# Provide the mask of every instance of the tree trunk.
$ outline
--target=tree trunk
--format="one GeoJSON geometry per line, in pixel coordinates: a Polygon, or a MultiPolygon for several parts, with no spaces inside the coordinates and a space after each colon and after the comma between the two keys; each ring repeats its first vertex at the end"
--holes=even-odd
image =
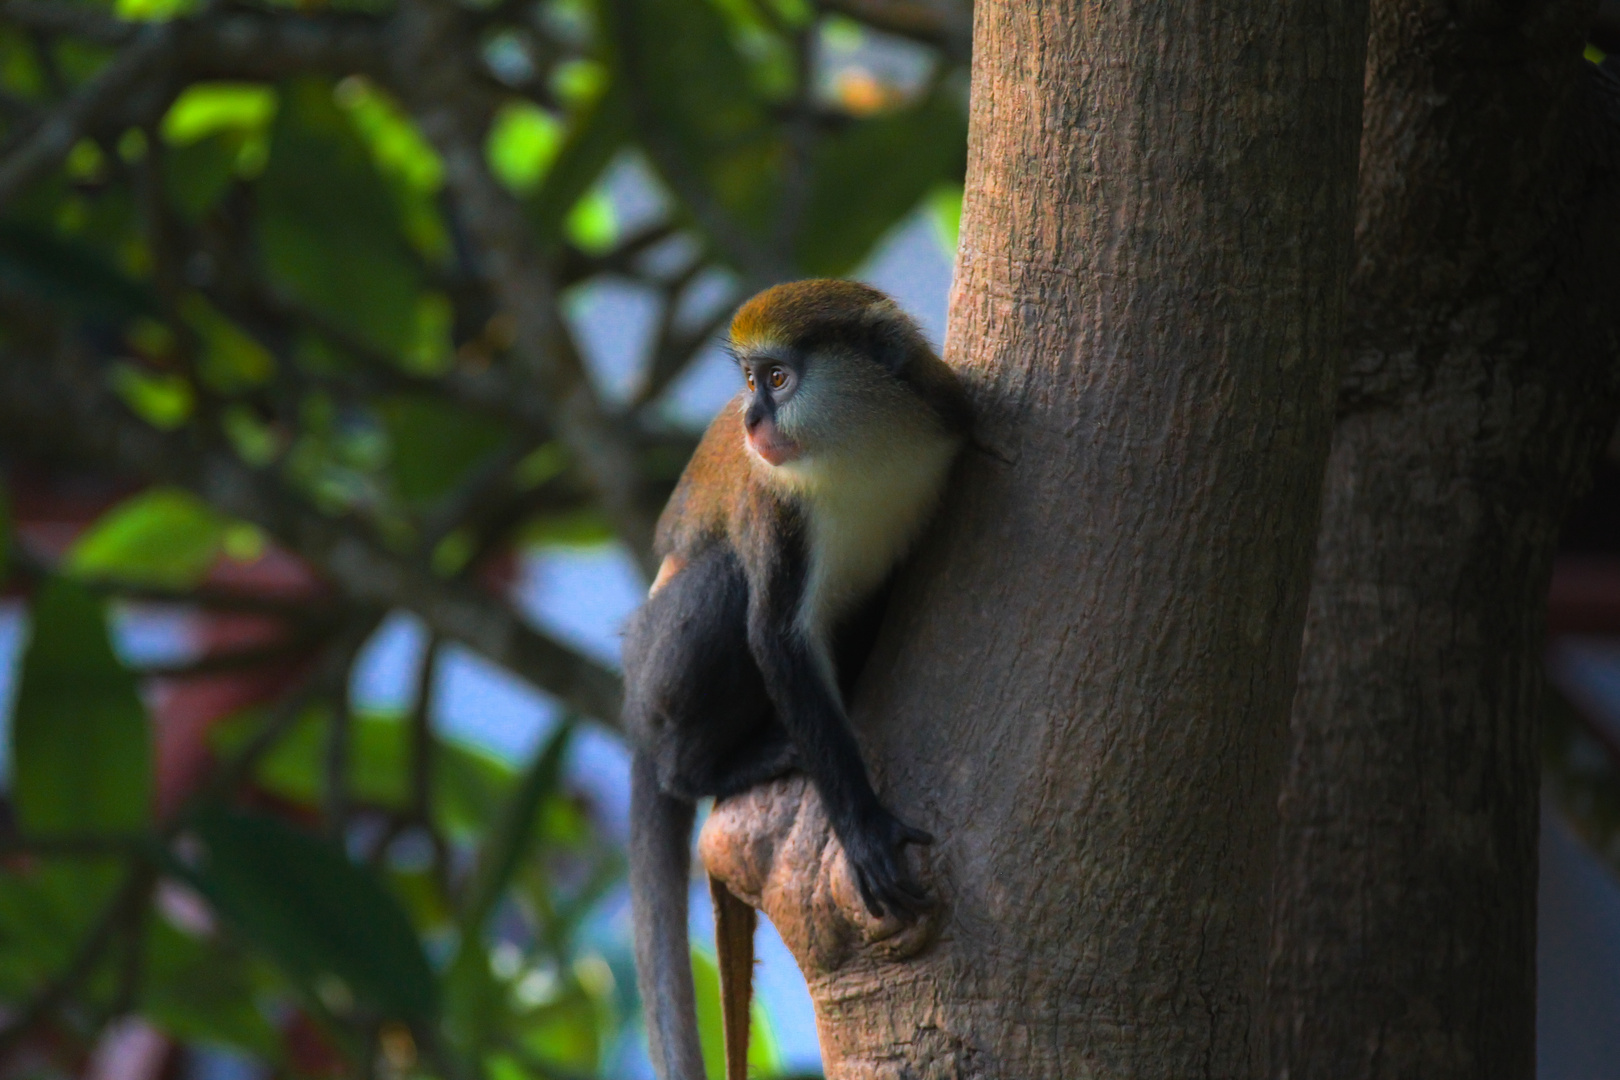
{"type": "Polygon", "coordinates": [[[1347,313],[1347,373],[1330,463],[1283,798],[1271,968],[1276,1077],[1530,1078],[1534,1072],[1534,950],[1542,613],[1559,522],[1601,439],[1615,424],[1617,196],[1602,105],[1580,55],[1590,4],[1432,4],[1378,0],[1372,10],[1354,276],[1347,313]]]}
{"type": "Polygon", "coordinates": [[[706,865],[775,921],[810,979],[829,1077],[1254,1077],[1266,1068],[1259,1023],[1276,798],[1342,341],[1364,35],[1358,3],[982,3],[977,4],[969,177],[947,352],[981,402],[980,437],[1009,463],[970,453],[944,518],[901,585],[854,716],[887,804],[940,838],[923,869],[944,907],[918,928],[873,923],[860,912],[818,806],[802,780],[767,787],[718,807],[702,838],[706,865]]]}

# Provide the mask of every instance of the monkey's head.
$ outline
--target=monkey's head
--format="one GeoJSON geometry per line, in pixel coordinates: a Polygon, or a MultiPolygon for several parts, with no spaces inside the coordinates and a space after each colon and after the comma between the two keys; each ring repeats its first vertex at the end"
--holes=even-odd
{"type": "Polygon", "coordinates": [[[748,386],[742,398],[744,426],[751,451],[770,466],[790,467],[842,452],[860,453],[896,435],[895,426],[910,427],[928,415],[904,381],[908,367],[920,356],[933,357],[931,348],[913,321],[889,297],[868,286],[844,280],[818,279],[781,284],[761,292],[739,308],[731,327],[731,348],[748,386]]]}

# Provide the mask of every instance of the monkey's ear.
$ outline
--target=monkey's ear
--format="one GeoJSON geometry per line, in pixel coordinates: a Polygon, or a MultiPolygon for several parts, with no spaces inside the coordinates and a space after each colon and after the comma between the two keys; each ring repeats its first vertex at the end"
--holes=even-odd
{"type": "Polygon", "coordinates": [[[866,306],[861,313],[861,320],[872,359],[892,374],[900,376],[923,339],[915,323],[893,300],[885,297],[866,306]]]}

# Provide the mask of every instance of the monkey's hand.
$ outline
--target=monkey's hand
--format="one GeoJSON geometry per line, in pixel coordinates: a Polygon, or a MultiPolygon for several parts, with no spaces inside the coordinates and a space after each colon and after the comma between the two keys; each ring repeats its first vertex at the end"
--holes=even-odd
{"type": "Polygon", "coordinates": [[[934,906],[935,902],[913,877],[903,849],[908,845],[931,845],[935,839],[929,834],[906,824],[880,807],[860,820],[860,827],[848,838],[840,838],[864,904],[873,916],[881,918],[888,914],[904,919],[913,920],[934,906]]]}

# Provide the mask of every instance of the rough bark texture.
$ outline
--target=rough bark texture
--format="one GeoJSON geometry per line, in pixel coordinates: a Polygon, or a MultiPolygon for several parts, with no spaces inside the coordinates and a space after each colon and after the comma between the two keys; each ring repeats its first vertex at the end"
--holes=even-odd
{"type": "Polygon", "coordinates": [[[1615,187],[1603,85],[1580,55],[1591,4],[1444,3],[1374,0],[1369,50],[1355,270],[1347,313],[1347,372],[1330,464],[1284,792],[1273,941],[1274,1074],[1280,1077],[1530,1078],[1534,1072],[1534,955],[1541,618],[1560,517],[1614,419],[1620,191],[1615,187]]]}
{"type": "Polygon", "coordinates": [[[801,781],[773,785],[719,807],[705,831],[702,853],[711,870],[776,921],[809,977],[830,1077],[1253,1077],[1267,1067],[1258,1022],[1276,797],[1338,371],[1365,36],[1359,4],[1136,2],[1097,4],[984,0],[977,5],[969,175],[948,352],[982,404],[981,437],[1011,464],[971,454],[940,527],[903,580],[854,716],[888,805],[941,839],[923,861],[944,908],[921,928],[870,923],[860,912],[818,806],[801,781]]]}

